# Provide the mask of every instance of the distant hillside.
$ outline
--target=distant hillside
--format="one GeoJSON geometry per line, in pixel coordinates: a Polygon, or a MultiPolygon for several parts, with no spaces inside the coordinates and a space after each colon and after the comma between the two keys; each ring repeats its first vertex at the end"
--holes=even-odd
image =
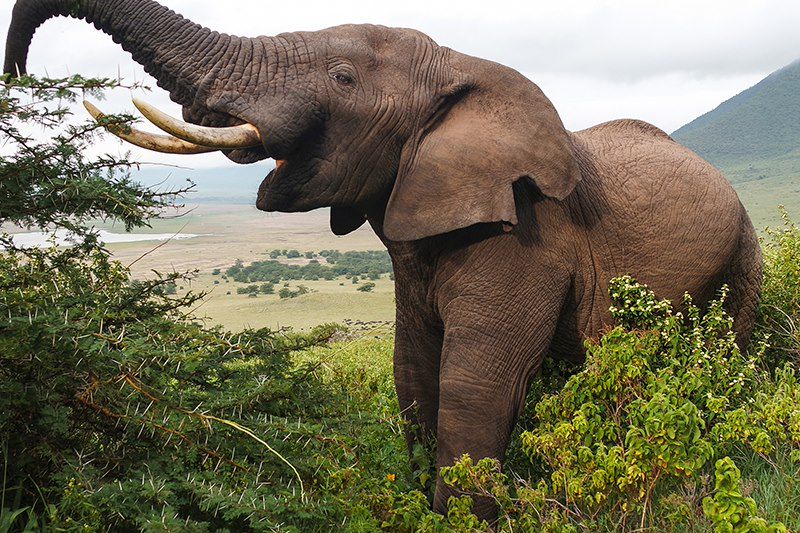
{"type": "Polygon", "coordinates": [[[186,186],[187,180],[191,180],[195,185],[194,191],[185,197],[185,204],[239,204],[254,205],[258,188],[261,182],[274,165],[270,160],[262,163],[250,165],[238,165],[231,163],[225,167],[196,169],[177,168],[162,166],[142,166],[140,170],[132,172],[132,177],[141,183],[164,190],[186,186]]]}
{"type": "Polygon", "coordinates": [[[757,84],[726,101],[713,110],[701,116],[671,134],[677,141],[689,147],[722,170],[735,186],[757,225],[774,224],[778,219],[776,206],[783,203],[796,221],[800,223],[800,59],[773,73],[757,84]]]}

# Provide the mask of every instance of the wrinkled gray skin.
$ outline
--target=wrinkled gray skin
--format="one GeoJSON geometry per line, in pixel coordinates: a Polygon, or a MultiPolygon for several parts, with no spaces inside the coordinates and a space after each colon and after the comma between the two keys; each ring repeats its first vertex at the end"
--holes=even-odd
{"type": "MultiPolygon", "coordinates": [[[[219,127],[248,122],[260,128],[264,146],[226,153],[235,162],[248,163],[269,157],[287,161],[260,186],[257,204],[264,211],[303,211],[331,205],[331,227],[336,234],[347,234],[367,220],[392,255],[396,276],[397,326],[394,373],[401,410],[419,429],[408,433],[408,442],[437,437],[437,467],[448,465],[461,454],[502,459],[530,381],[546,353],[573,360],[583,359],[582,342],[610,323],[607,281],[615,276],[629,273],[675,303],[688,291],[702,304],[725,282],[732,288],[728,303],[742,344],[749,339],[760,290],[760,250],[751,222],[731,187],[716,169],[651,125],[633,120],[612,121],[574,134],[566,131],[550,102],[533,83],[512,69],[441,47],[419,31],[357,25],[249,39],[218,34],[189,22],[154,2],[145,0],[18,0],[8,38],[5,72],[24,71],[28,47],[35,28],[49,17],[64,13],[88,19],[134,55],[183,108],[186,121],[219,127]]],[[[433,507],[442,512],[452,491],[438,479],[433,507]]],[[[475,513],[488,518],[494,512],[489,502],[478,500],[475,513]]]]}

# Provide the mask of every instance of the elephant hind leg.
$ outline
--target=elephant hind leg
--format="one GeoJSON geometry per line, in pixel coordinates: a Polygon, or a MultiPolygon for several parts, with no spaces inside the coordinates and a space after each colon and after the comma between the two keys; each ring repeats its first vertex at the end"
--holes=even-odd
{"type": "Polygon", "coordinates": [[[737,343],[743,351],[747,348],[755,324],[760,298],[762,279],[762,255],[756,232],[747,216],[743,215],[742,231],[729,268],[723,280],[729,287],[730,292],[725,306],[727,312],[734,318],[734,326],[737,336],[737,343]]]}

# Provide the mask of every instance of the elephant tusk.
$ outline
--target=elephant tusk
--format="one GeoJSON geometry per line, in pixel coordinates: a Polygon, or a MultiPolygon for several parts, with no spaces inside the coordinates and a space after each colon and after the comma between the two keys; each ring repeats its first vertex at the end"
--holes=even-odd
{"type": "MultiPolygon", "coordinates": [[[[109,132],[126,141],[139,147],[163,153],[182,154],[198,154],[216,151],[216,149],[191,143],[171,136],[158,135],[145,132],[132,128],[128,128],[118,125],[109,124],[104,126],[109,132]]],[[[84,100],[84,106],[93,118],[99,123],[106,115],[95,106],[88,101],[84,100]]]]}
{"type": "Polygon", "coordinates": [[[247,123],[230,127],[206,127],[188,123],[174,118],[159,110],[143,101],[134,98],[133,103],[141,113],[155,125],[166,132],[180,139],[203,146],[207,146],[216,149],[239,149],[255,147],[262,145],[260,133],[254,125],[247,123]]]}

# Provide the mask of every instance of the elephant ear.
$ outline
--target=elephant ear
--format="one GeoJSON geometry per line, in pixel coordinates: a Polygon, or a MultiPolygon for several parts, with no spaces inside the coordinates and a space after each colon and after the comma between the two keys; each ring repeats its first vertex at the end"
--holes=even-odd
{"type": "Polygon", "coordinates": [[[512,184],[522,177],[530,178],[544,195],[561,200],[573,190],[581,176],[571,140],[551,102],[536,85],[516,71],[492,62],[467,56],[448,50],[447,58],[452,77],[443,99],[444,103],[438,115],[407,143],[402,154],[398,174],[385,214],[384,231],[390,240],[409,241],[444,233],[479,223],[498,222],[516,224],[517,218],[512,184]]]}

